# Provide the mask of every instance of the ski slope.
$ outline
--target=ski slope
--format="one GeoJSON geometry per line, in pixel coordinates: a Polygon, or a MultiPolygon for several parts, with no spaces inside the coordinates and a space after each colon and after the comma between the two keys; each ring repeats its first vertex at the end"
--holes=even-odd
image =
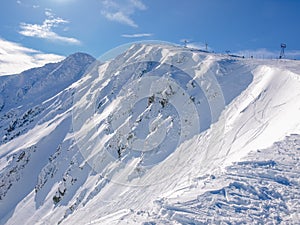
{"type": "Polygon", "coordinates": [[[115,58],[102,64],[85,55],[74,55],[59,64],[50,65],[15,76],[2,77],[0,122],[2,139],[0,148],[0,224],[185,224],[254,223],[295,224],[299,221],[300,182],[299,177],[300,113],[300,65],[299,61],[246,59],[209,53],[193,49],[163,44],[135,44],[115,58]]]}

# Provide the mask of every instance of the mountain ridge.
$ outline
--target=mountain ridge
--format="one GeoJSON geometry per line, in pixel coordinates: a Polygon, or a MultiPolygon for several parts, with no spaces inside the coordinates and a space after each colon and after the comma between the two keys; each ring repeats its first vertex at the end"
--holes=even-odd
{"type": "MultiPolygon", "coordinates": [[[[21,102],[24,106],[10,104],[0,112],[1,119],[0,172],[0,212],[1,224],[75,224],[86,224],[90,222],[96,224],[153,223],[203,223],[194,207],[201,207],[196,199],[207,199],[225,191],[234,194],[233,186],[224,181],[233,169],[238,174],[243,172],[237,165],[253,151],[266,148],[277,142],[289,143],[298,141],[297,137],[284,141],[285,136],[300,132],[300,122],[298,118],[299,89],[300,85],[299,74],[295,73],[300,67],[298,63],[272,60],[261,61],[193,51],[187,48],[167,45],[147,45],[134,45],[114,59],[101,65],[86,55],[85,63],[74,66],[74,60],[67,61],[71,67],[64,68],[60,74],[62,85],[59,90],[51,90],[46,96],[38,96],[33,104],[26,106],[26,95],[33,96],[39,92],[29,91],[22,95],[21,102]],[[212,182],[212,186],[204,186],[205,182],[212,182]],[[77,75],[71,73],[73,68],[77,75]]],[[[281,162],[266,156],[262,163],[252,156],[254,172],[261,180],[259,173],[270,162],[281,162]]],[[[211,204],[214,209],[203,215],[215,217],[214,223],[222,222],[223,218],[217,216],[218,201],[228,204],[219,194],[211,204]]],[[[286,173],[285,179],[294,182],[289,191],[295,195],[299,185],[290,173],[286,173]]],[[[220,212],[231,214],[232,221],[247,222],[252,221],[244,214],[244,221],[234,216],[232,211],[221,207],[220,212]]],[[[288,208],[278,216],[284,218],[289,212],[296,215],[288,198],[285,203],[288,208]]],[[[52,80],[48,79],[46,83],[37,85],[35,90],[44,90],[52,80]]],[[[263,222],[278,222],[277,217],[269,216],[263,222]]],[[[297,145],[290,152],[297,159],[297,145]]],[[[253,214],[262,212],[253,210],[253,214]]]]}

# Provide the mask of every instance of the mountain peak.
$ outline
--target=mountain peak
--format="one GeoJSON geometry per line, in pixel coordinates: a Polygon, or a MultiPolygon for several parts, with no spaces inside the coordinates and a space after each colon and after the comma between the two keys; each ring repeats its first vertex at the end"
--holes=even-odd
{"type": "Polygon", "coordinates": [[[54,96],[82,77],[88,68],[96,59],[88,54],[79,52],[72,54],[60,62],[47,64],[42,67],[33,68],[22,72],[21,74],[13,75],[6,77],[2,77],[2,82],[3,84],[0,88],[1,110],[6,110],[4,109],[13,105],[18,104],[26,99],[30,102],[34,99],[44,100],[52,96],[54,96]]]}
{"type": "Polygon", "coordinates": [[[65,60],[68,59],[82,59],[80,60],[85,59],[96,60],[94,57],[86,53],[82,52],[78,52],[74,53],[68,56],[65,60]]]}
{"type": "Polygon", "coordinates": [[[77,53],[74,53],[65,58],[62,62],[63,63],[74,63],[82,65],[83,64],[89,64],[93,63],[96,59],[92,56],[86,53],[79,52],[75,52],[77,53]]]}

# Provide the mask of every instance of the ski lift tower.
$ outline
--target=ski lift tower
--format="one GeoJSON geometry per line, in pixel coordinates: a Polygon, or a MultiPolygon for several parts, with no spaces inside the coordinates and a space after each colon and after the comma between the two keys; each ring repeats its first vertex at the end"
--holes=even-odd
{"type": "Polygon", "coordinates": [[[282,43],[281,44],[281,50],[279,58],[281,59],[285,57],[285,54],[284,49],[286,48],[286,44],[282,43]]]}
{"type": "Polygon", "coordinates": [[[184,48],[187,48],[187,45],[188,41],[186,40],[184,40],[184,48]]]}

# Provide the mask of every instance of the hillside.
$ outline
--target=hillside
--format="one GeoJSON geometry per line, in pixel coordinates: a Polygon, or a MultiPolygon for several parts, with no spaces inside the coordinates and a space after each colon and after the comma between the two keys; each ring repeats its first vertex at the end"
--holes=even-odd
{"type": "Polygon", "coordinates": [[[27,71],[21,74],[1,78],[0,97],[0,138],[0,224],[194,224],[247,223],[295,224],[299,221],[300,183],[299,177],[300,147],[300,65],[299,61],[246,59],[214,54],[193,49],[157,44],[136,44],[112,60],[102,64],[83,53],[74,54],[59,63],[27,71]]]}

